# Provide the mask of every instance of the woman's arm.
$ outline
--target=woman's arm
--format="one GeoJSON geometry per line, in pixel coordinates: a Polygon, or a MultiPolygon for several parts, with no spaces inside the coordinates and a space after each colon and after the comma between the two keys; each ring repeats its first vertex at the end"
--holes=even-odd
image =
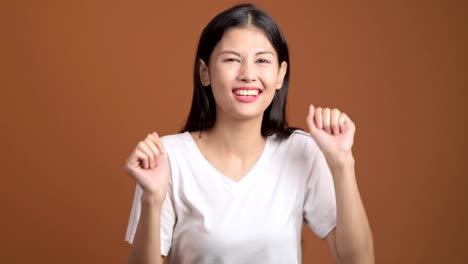
{"type": "Polygon", "coordinates": [[[369,224],[359,192],[355,176],[354,163],[354,158],[350,155],[349,159],[342,164],[331,167],[335,186],[337,210],[337,224],[335,230],[330,233],[325,239],[329,248],[334,256],[337,263],[375,263],[372,234],[369,224]]]}
{"type": "Polygon", "coordinates": [[[355,126],[351,119],[344,113],[337,109],[323,108],[315,108],[312,104],[309,109],[309,113],[307,121],[311,134],[324,154],[325,158],[333,176],[335,190],[337,211],[337,221],[335,230],[330,233],[325,239],[331,251],[338,263],[374,263],[374,254],[372,233],[369,224],[359,192],[355,175],[354,162],[354,158],[352,154],[352,147],[354,142],[355,126]]]}
{"type": "Polygon", "coordinates": [[[125,171],[140,185],[143,191],[141,198],[141,210],[135,235],[130,253],[127,259],[127,264],[163,264],[165,259],[161,257],[160,227],[162,207],[168,191],[170,173],[169,162],[163,146],[158,134],[154,132],[148,135],[145,139],[139,142],[134,150],[127,160],[124,167],[125,171]]]}
{"type": "Polygon", "coordinates": [[[162,205],[157,199],[147,196],[143,193],[141,200],[142,205],[140,217],[136,231],[134,240],[127,260],[127,264],[165,264],[165,258],[161,255],[160,236],[160,224],[162,205]]]}

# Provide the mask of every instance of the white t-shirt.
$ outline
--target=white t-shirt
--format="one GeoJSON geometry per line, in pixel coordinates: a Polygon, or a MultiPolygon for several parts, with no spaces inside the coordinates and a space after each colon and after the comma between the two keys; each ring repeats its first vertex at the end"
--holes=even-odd
{"type": "MultiPolygon", "coordinates": [[[[323,238],[336,226],[336,207],[335,192],[331,173],[322,153],[310,135],[301,131],[295,131],[287,140],[277,141],[274,136],[270,136],[260,157],[254,166],[240,181],[236,182],[221,174],[203,156],[189,132],[161,137],[169,158],[171,170],[171,180],[167,197],[162,208],[161,225],[161,254],[166,255],[168,264],[211,264],[252,263],[259,264],[286,263],[290,264],[301,263],[301,230],[304,219],[318,237],[323,238]]],[[[132,244],[141,210],[140,198],[142,193],[141,187],[137,185],[125,240],[132,244]]]]}

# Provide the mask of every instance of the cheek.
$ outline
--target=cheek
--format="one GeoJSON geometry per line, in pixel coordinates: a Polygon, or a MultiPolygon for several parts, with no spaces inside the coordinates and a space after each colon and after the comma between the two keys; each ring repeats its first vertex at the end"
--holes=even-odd
{"type": "Polygon", "coordinates": [[[263,71],[262,72],[262,81],[266,87],[264,88],[272,89],[276,89],[276,85],[278,76],[278,74],[276,70],[266,69],[263,71]]]}
{"type": "Polygon", "coordinates": [[[210,73],[212,77],[211,82],[212,80],[212,85],[216,86],[215,89],[219,87],[220,88],[229,85],[235,78],[236,74],[235,69],[228,67],[217,67],[212,69],[211,73],[210,73]]]}
{"type": "Polygon", "coordinates": [[[217,103],[221,103],[228,99],[227,94],[232,92],[230,88],[232,82],[231,80],[232,73],[229,70],[218,67],[212,69],[210,73],[211,79],[211,86],[214,98],[217,103]]]}

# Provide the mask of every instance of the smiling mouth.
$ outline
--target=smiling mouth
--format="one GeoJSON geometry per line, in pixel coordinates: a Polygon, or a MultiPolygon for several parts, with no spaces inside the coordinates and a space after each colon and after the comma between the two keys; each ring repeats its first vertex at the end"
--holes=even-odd
{"type": "Polygon", "coordinates": [[[235,88],[237,89],[233,89],[233,93],[238,96],[249,97],[255,97],[259,95],[262,91],[260,89],[256,88],[252,89],[253,88],[248,89],[244,88],[235,88]]]}
{"type": "Polygon", "coordinates": [[[259,88],[255,87],[240,87],[233,89],[233,93],[235,98],[239,101],[243,103],[250,103],[256,101],[260,96],[262,92],[263,91],[259,88]]]}

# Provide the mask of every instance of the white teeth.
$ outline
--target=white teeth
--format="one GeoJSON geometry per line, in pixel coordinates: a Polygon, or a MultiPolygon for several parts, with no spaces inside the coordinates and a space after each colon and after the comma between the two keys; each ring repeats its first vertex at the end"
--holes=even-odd
{"type": "Polygon", "coordinates": [[[237,95],[244,96],[256,96],[260,93],[259,92],[258,90],[236,90],[233,92],[237,95]]]}

